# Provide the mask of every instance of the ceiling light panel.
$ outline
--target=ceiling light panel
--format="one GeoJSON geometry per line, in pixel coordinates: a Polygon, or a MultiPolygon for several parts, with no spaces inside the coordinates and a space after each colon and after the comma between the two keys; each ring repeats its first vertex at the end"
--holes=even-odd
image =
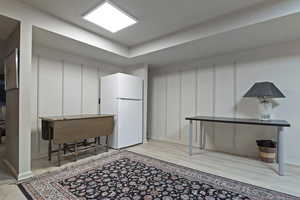
{"type": "Polygon", "coordinates": [[[100,5],[83,16],[83,20],[84,19],[97,25],[109,31],[114,33],[119,31],[136,23],[137,23],[137,20],[132,17],[128,14],[123,11],[119,8],[114,5],[110,2],[106,1],[100,5]]]}

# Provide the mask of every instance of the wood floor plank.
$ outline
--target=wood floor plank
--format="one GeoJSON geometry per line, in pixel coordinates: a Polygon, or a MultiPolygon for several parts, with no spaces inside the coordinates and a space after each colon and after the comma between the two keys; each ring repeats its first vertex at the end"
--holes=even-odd
{"type": "Polygon", "coordinates": [[[151,140],[147,144],[139,145],[129,148],[128,150],[136,153],[142,154],[159,159],[205,172],[221,176],[243,182],[293,195],[300,196],[300,167],[298,166],[287,165],[287,172],[286,176],[279,176],[277,173],[277,166],[274,164],[267,164],[255,159],[232,155],[223,153],[206,151],[202,153],[199,149],[195,148],[195,153],[192,157],[188,155],[187,147],[184,145],[151,140]]]}
{"type": "MultiPolygon", "coordinates": [[[[179,165],[191,168],[205,172],[239,181],[266,188],[293,195],[300,197],[300,166],[287,165],[287,176],[281,176],[277,175],[276,168],[277,166],[273,164],[267,164],[257,160],[223,153],[207,151],[204,152],[194,147],[195,153],[192,157],[188,155],[187,147],[185,145],[151,140],[147,143],[128,148],[127,150],[179,165]]],[[[51,163],[48,162],[47,158],[41,158],[43,159],[34,160],[32,164],[33,168],[33,173],[36,175],[59,169],[55,164],[55,160],[51,163]]],[[[5,184],[4,185],[0,185],[0,200],[3,199],[9,199],[15,195],[14,199],[25,199],[16,186],[5,184]],[[9,191],[9,193],[1,193],[1,192],[5,190],[9,191]]],[[[87,160],[101,158],[102,152],[98,155],[94,156],[88,155],[77,162],[86,162],[87,160]]],[[[73,161],[65,160],[65,164],[62,168],[69,165],[73,165],[73,161]]]]}

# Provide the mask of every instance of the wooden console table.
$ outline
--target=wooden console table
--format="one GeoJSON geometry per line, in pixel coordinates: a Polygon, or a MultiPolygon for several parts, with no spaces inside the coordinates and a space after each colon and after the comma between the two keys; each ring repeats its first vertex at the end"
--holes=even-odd
{"type": "MultiPolygon", "coordinates": [[[[53,152],[57,152],[58,160],[58,164],[60,167],[60,153],[62,149],[62,145],[64,145],[63,151],[66,152],[66,146],[69,147],[71,146],[74,150],[72,151],[75,156],[75,159],[77,159],[78,149],[78,144],[83,141],[88,139],[95,138],[99,139],[100,136],[106,136],[106,149],[108,145],[108,137],[112,135],[114,124],[114,115],[76,115],[74,116],[67,116],[45,117],[41,117],[42,123],[42,138],[49,141],[48,152],[49,162],[51,159],[51,155],[53,152]],[[58,150],[52,150],[52,142],[58,145],[58,150]],[[71,145],[66,145],[64,144],[71,143],[71,145]]],[[[96,152],[96,144],[93,148],[94,148],[96,152]]]]}
{"type": "Polygon", "coordinates": [[[205,139],[204,122],[226,123],[237,124],[255,125],[266,126],[270,126],[277,127],[277,161],[279,165],[279,175],[284,175],[285,171],[284,160],[285,155],[284,148],[284,128],[286,127],[290,127],[290,125],[287,121],[283,120],[266,120],[250,119],[236,118],[218,117],[200,116],[196,116],[194,117],[187,117],[186,120],[189,120],[189,154],[191,157],[192,153],[193,129],[193,121],[199,121],[200,123],[201,150],[202,149],[206,150],[205,149],[205,139]]]}

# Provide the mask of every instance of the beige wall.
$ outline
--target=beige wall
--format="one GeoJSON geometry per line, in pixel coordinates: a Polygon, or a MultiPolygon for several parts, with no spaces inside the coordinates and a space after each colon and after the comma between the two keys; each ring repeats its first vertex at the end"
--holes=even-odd
{"type": "Polygon", "coordinates": [[[20,27],[19,25],[16,29],[9,37],[6,41],[6,52],[7,54],[11,52],[16,48],[20,48],[20,27]]]}
{"type": "MultiPolygon", "coordinates": [[[[300,71],[300,41],[294,42],[251,50],[203,60],[199,60],[192,63],[186,63],[170,66],[163,69],[151,70],[150,81],[150,95],[149,99],[150,111],[149,130],[151,134],[151,138],[161,140],[187,144],[188,123],[184,118],[188,116],[200,115],[234,117],[257,118],[259,115],[257,99],[245,99],[242,97],[249,88],[257,81],[273,81],[288,98],[275,100],[279,104],[274,107],[274,118],[283,119],[288,120],[291,124],[291,128],[286,129],[285,140],[284,142],[287,162],[300,165],[300,155],[297,147],[300,139],[300,127],[299,123],[300,115],[298,103],[300,96],[300,81],[299,77],[300,71]]],[[[258,157],[258,151],[255,142],[256,139],[276,139],[276,129],[256,126],[236,125],[227,125],[206,123],[207,145],[209,149],[247,156],[254,157],[258,157]]],[[[195,134],[194,142],[195,146],[199,144],[199,134],[195,134]]]]}
{"type": "Polygon", "coordinates": [[[5,50],[6,46],[5,48],[6,45],[4,40],[0,40],[0,75],[3,74],[4,74],[4,65],[3,61],[5,56],[5,50]]]}
{"type": "MultiPolygon", "coordinates": [[[[18,164],[19,154],[19,119],[19,91],[18,89],[14,89],[6,92],[6,100],[7,104],[6,107],[6,115],[7,125],[6,129],[7,133],[6,146],[6,157],[7,161],[15,168],[12,170],[16,170],[17,173],[19,169],[19,162],[18,164]]],[[[7,40],[6,43],[6,48],[5,52],[7,56],[13,49],[21,47],[20,46],[20,28],[18,27],[7,40]]]]}
{"type": "Polygon", "coordinates": [[[31,168],[30,141],[30,117],[31,109],[30,105],[31,91],[31,55],[32,51],[31,47],[32,43],[32,26],[26,22],[22,22],[5,42],[6,43],[5,54],[6,56],[17,48],[19,49],[19,75],[18,73],[19,88],[6,91],[6,116],[7,124],[6,129],[7,133],[6,148],[6,155],[4,161],[16,177],[19,180],[27,178],[32,176],[31,168]]]}

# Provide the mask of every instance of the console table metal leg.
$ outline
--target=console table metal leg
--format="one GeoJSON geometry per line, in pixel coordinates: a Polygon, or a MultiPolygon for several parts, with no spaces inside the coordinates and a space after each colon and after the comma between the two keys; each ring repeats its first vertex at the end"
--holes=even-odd
{"type": "MultiPolygon", "coordinates": [[[[278,143],[279,139],[279,135],[277,132],[277,138],[276,142],[277,140],[276,149],[276,163],[279,164],[279,152],[278,148],[279,150],[278,143]]],[[[278,129],[279,129],[279,128],[278,127],[278,129]]],[[[277,131],[278,133],[278,130],[277,131]]]]}
{"type": "Polygon", "coordinates": [[[201,130],[203,138],[202,136],[202,149],[205,150],[206,146],[206,137],[205,130],[204,121],[202,125],[202,130],[201,130]]]}
{"type": "Polygon", "coordinates": [[[199,141],[200,149],[203,149],[203,132],[202,131],[203,123],[204,122],[200,121],[200,132],[199,141]]]}
{"type": "Polygon", "coordinates": [[[278,131],[277,136],[278,140],[277,143],[278,147],[276,148],[278,148],[277,152],[278,156],[279,172],[279,175],[284,176],[285,172],[285,166],[284,161],[285,157],[284,152],[284,128],[280,127],[278,127],[278,131]]]}
{"type": "Polygon", "coordinates": [[[193,123],[191,119],[189,122],[189,146],[188,144],[189,148],[189,154],[191,157],[192,153],[192,148],[193,134],[193,123]]]}

